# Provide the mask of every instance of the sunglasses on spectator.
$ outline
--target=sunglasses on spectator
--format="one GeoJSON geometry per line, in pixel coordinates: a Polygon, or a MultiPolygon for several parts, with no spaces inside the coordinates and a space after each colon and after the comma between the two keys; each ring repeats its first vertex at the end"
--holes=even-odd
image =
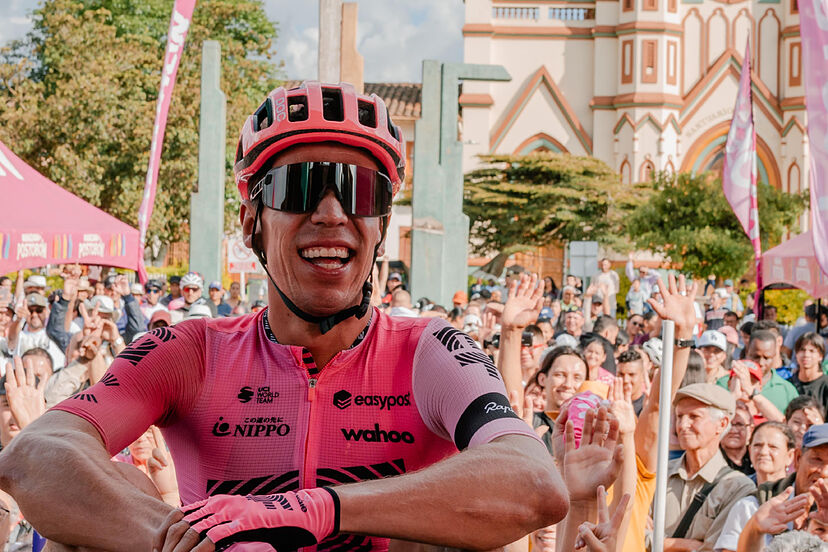
{"type": "Polygon", "coordinates": [[[250,193],[251,199],[260,195],[266,207],[280,211],[297,214],[306,214],[314,211],[329,189],[333,190],[345,213],[350,216],[369,217],[387,216],[391,211],[392,197],[392,184],[390,179],[378,171],[361,166],[343,163],[317,162],[304,162],[272,167],[252,188],[250,193]]]}
{"type": "Polygon", "coordinates": [[[42,313],[45,309],[44,307],[40,306],[31,306],[27,308],[30,312],[31,313],[42,313]]]}
{"type": "Polygon", "coordinates": [[[148,293],[161,293],[162,291],[161,289],[153,288],[152,288],[148,290],[148,293]]]}

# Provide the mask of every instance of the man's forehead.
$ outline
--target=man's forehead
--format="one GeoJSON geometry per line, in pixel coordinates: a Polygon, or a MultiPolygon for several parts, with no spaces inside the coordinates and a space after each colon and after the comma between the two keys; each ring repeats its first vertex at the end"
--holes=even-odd
{"type": "Polygon", "coordinates": [[[618,373],[637,373],[641,371],[643,367],[643,364],[641,360],[635,360],[629,362],[619,363],[617,369],[618,373]]]}
{"type": "Polygon", "coordinates": [[[710,405],[704,403],[697,399],[690,397],[683,397],[676,402],[675,406],[676,414],[680,411],[683,413],[688,413],[695,410],[700,409],[707,409],[710,405]]]}

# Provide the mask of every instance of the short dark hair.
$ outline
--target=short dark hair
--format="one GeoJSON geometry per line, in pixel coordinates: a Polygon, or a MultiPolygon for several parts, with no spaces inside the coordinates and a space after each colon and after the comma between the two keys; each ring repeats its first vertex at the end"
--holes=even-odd
{"type": "Polygon", "coordinates": [[[753,330],[750,335],[750,338],[748,344],[748,351],[751,345],[754,341],[767,342],[772,342],[775,344],[777,339],[777,335],[770,330],[760,329],[756,329],[756,324],[753,330]]]}
{"type": "Polygon", "coordinates": [[[803,347],[808,344],[810,344],[819,350],[821,356],[825,357],[825,341],[822,336],[814,332],[807,332],[797,339],[794,347],[794,351],[797,352],[803,347]]]}
{"type": "Polygon", "coordinates": [[[38,356],[46,359],[49,364],[51,369],[54,370],[54,363],[53,359],[51,355],[45,348],[35,347],[24,352],[21,356],[21,358],[25,358],[31,356],[38,356]]]}
{"type": "Polygon", "coordinates": [[[615,326],[617,327],[617,321],[613,317],[606,315],[600,315],[595,322],[593,326],[593,333],[599,333],[610,327],[615,326]]]}
{"type": "Polygon", "coordinates": [[[535,324],[532,324],[525,327],[524,331],[532,333],[533,338],[533,342],[536,338],[543,340],[543,333],[540,327],[535,324]]]}
{"type": "Polygon", "coordinates": [[[653,310],[647,312],[642,315],[645,321],[649,321],[652,320],[658,316],[656,312],[653,310]]]}
{"type": "Polygon", "coordinates": [[[630,338],[628,333],[623,329],[619,329],[616,337],[616,341],[615,346],[618,347],[622,345],[626,345],[630,343],[630,338]]]}
{"type": "Polygon", "coordinates": [[[796,446],[796,438],[792,431],[785,423],[774,421],[764,421],[756,427],[754,429],[750,439],[749,445],[752,446],[755,436],[759,430],[766,427],[776,429],[782,433],[786,440],[786,445],[788,450],[793,450],[796,446]]]}
{"type": "Polygon", "coordinates": [[[641,355],[636,349],[630,349],[620,354],[616,360],[616,364],[620,364],[634,362],[640,362],[642,359],[641,355]]]}
{"type": "Polygon", "coordinates": [[[449,311],[448,316],[449,321],[453,321],[463,317],[464,313],[463,309],[462,309],[458,307],[454,307],[449,311]]]}
{"type": "Polygon", "coordinates": [[[777,322],[770,320],[761,320],[754,323],[751,333],[761,330],[765,331],[769,331],[773,332],[777,336],[782,336],[777,322]]]}
{"type": "Polygon", "coordinates": [[[785,410],[785,419],[790,420],[791,416],[797,411],[809,408],[815,409],[825,418],[825,411],[820,403],[810,395],[800,395],[791,400],[785,410]]]}
{"type": "Polygon", "coordinates": [[[7,281],[12,281],[10,277],[6,276],[0,276],[0,285],[4,284],[7,281]]]}
{"type": "Polygon", "coordinates": [[[739,316],[736,312],[735,312],[731,310],[729,310],[725,312],[724,317],[731,316],[736,317],[738,320],[739,316]]]}
{"type": "Polygon", "coordinates": [[[431,311],[443,314],[447,314],[447,312],[446,308],[441,305],[434,305],[431,311]]]}
{"type": "Polygon", "coordinates": [[[754,326],[754,322],[750,321],[749,321],[742,324],[739,329],[740,331],[749,335],[751,334],[754,326]]]}

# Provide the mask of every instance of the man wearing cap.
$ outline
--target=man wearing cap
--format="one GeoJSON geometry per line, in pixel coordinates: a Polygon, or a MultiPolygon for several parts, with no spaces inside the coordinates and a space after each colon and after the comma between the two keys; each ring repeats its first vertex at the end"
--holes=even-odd
{"type": "Polygon", "coordinates": [[[747,476],[729,468],[719,448],[720,441],[727,429],[735,411],[735,401],[729,392],[717,386],[706,383],[696,383],[679,389],[673,402],[676,421],[676,431],[681,448],[686,452],[680,457],[670,462],[668,469],[665,527],[665,551],[712,551],[724,524],[730,509],[735,502],[755,491],[755,485],[747,476]],[[700,501],[694,497],[702,490],[709,491],[700,506],[692,506],[700,501]]]}
{"type": "Polygon", "coordinates": [[[181,290],[180,286],[181,276],[171,276],[169,279],[169,294],[163,297],[160,302],[163,306],[168,307],[170,302],[181,297],[181,290]]]}
{"type": "Polygon", "coordinates": [[[48,335],[46,329],[46,323],[49,316],[49,306],[46,297],[39,293],[34,292],[27,295],[18,303],[15,313],[17,318],[11,325],[9,330],[8,345],[9,349],[15,351],[15,355],[19,356],[28,350],[37,347],[47,350],[54,361],[54,366],[57,371],[65,365],[65,356],[62,349],[48,335]]]}
{"type": "Polygon", "coordinates": [[[795,450],[797,471],[782,479],[761,484],[756,493],[743,499],[736,503],[729,514],[720,537],[715,546],[715,551],[761,550],[762,544],[770,542],[771,535],[762,531],[761,516],[755,515],[761,506],[766,504],[770,499],[785,493],[793,493],[778,507],[786,511],[777,510],[780,515],[787,515],[781,521],[787,524],[787,529],[802,528],[807,519],[809,489],[821,478],[828,478],[828,424],[812,425],[804,434],[801,450],[795,450]]]}
{"type": "Polygon", "coordinates": [[[162,327],[166,327],[172,325],[170,313],[166,310],[159,310],[154,313],[150,319],[148,326],[148,331],[151,331],[157,328],[162,327]]]}
{"type": "Polygon", "coordinates": [[[209,297],[208,306],[212,313],[212,317],[222,316],[230,316],[232,310],[231,306],[224,301],[224,291],[220,282],[218,281],[212,281],[209,285],[208,289],[209,297]]]}
{"type": "Polygon", "coordinates": [[[452,299],[453,307],[458,308],[465,308],[468,303],[468,296],[466,292],[459,289],[454,295],[452,299]]]}
{"type": "Polygon", "coordinates": [[[23,290],[26,295],[33,293],[38,293],[45,296],[45,291],[47,284],[45,276],[35,274],[31,274],[26,280],[23,285],[23,290]]]}
{"type": "Polygon", "coordinates": [[[194,272],[189,272],[182,277],[180,284],[182,292],[183,304],[180,308],[171,311],[171,318],[175,324],[185,318],[193,305],[206,305],[209,309],[212,304],[211,313],[212,314],[216,306],[202,296],[204,283],[200,275],[194,272]]]}
{"type": "Polygon", "coordinates": [[[168,311],[167,307],[161,302],[162,299],[163,287],[161,282],[157,280],[149,280],[146,284],[146,292],[145,301],[141,306],[142,313],[147,320],[151,320],[154,314],[159,311],[168,311]]]}
{"type": "Polygon", "coordinates": [[[716,330],[706,330],[698,340],[697,347],[705,362],[706,376],[707,383],[715,383],[718,379],[729,375],[726,365],[727,361],[727,340],[724,334],[716,330]]]}
{"type": "MultiPolygon", "coordinates": [[[[777,374],[775,367],[777,355],[777,336],[769,330],[753,330],[748,343],[746,359],[754,362],[761,370],[761,381],[756,382],[751,377],[747,363],[734,362],[732,367],[734,376],[738,377],[739,383],[740,400],[749,400],[764,417],[773,420],[780,420],[789,402],[799,394],[793,384],[785,380],[777,374]]],[[[716,383],[723,388],[729,388],[731,375],[720,378],[716,383]]]]}

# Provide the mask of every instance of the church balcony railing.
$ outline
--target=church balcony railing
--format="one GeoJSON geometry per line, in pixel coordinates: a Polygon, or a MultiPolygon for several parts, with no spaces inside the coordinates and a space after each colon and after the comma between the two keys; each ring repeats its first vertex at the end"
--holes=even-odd
{"type": "Polygon", "coordinates": [[[496,19],[513,19],[537,21],[540,17],[540,8],[536,7],[512,7],[496,6],[492,8],[493,11],[492,16],[496,19]]]}

